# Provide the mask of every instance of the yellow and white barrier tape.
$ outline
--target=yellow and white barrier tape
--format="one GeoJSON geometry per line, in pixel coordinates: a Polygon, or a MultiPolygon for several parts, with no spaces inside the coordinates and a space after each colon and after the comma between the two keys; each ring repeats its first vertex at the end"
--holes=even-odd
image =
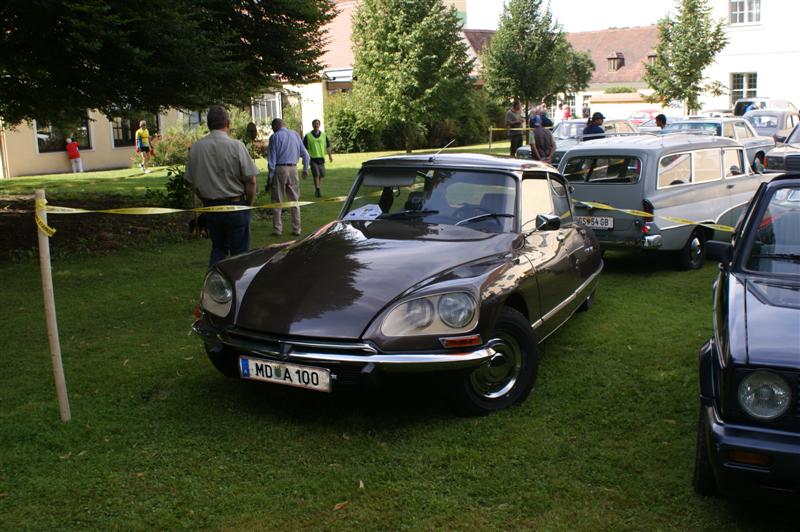
{"type": "Polygon", "coordinates": [[[46,200],[36,200],[35,203],[36,208],[35,215],[35,221],[40,230],[49,238],[55,234],[56,230],[48,225],[42,217],[40,216],[39,211],[48,209],[46,200]]]}
{"type": "Polygon", "coordinates": [[[699,222],[682,218],[658,214],[653,214],[643,211],[632,209],[623,209],[614,207],[603,203],[581,200],[575,200],[575,205],[583,205],[594,209],[615,211],[624,213],[635,216],[650,218],[658,218],[670,221],[682,225],[696,225],[710,228],[717,231],[730,232],[734,231],[733,227],[721,224],[705,222],[699,222]]]}

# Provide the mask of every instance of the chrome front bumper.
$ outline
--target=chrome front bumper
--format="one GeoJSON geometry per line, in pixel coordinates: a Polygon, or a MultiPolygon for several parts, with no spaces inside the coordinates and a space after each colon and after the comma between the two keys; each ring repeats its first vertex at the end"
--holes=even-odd
{"type": "Polygon", "coordinates": [[[490,360],[496,355],[496,351],[489,346],[484,346],[472,351],[466,351],[439,353],[426,352],[414,353],[381,353],[367,343],[333,343],[309,341],[275,340],[267,343],[223,334],[205,327],[199,319],[192,326],[193,331],[204,340],[207,349],[221,350],[227,348],[231,349],[237,354],[250,354],[277,361],[305,364],[364,366],[371,364],[386,372],[421,372],[460,369],[478,366],[490,360]]]}

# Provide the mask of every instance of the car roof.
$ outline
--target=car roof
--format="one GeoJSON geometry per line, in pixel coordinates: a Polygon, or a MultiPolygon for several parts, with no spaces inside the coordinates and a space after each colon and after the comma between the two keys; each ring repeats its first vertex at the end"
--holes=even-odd
{"type": "Polygon", "coordinates": [[[443,153],[437,154],[392,155],[368,160],[363,163],[361,167],[376,167],[407,166],[437,168],[478,168],[490,170],[517,171],[533,171],[540,170],[557,172],[557,170],[549,164],[528,159],[518,159],[509,157],[472,153],[443,153]]]}
{"type": "Polygon", "coordinates": [[[635,149],[643,151],[655,149],[678,149],[688,147],[697,148],[729,146],[740,147],[742,146],[732,139],[707,135],[701,135],[681,133],[636,135],[612,137],[603,139],[598,139],[587,142],[570,149],[570,153],[577,151],[587,151],[600,148],[619,149],[635,149]]]}
{"type": "Polygon", "coordinates": [[[795,113],[797,112],[790,109],[778,108],[773,108],[769,109],[762,109],[749,111],[744,114],[743,117],[746,118],[750,116],[755,116],[768,115],[770,116],[778,114],[786,114],[795,113]]]}
{"type": "Polygon", "coordinates": [[[730,117],[714,117],[696,116],[680,119],[676,120],[667,125],[682,123],[704,122],[713,123],[720,123],[738,121],[744,120],[742,116],[730,117]]]}
{"type": "Polygon", "coordinates": [[[779,186],[783,186],[787,184],[795,186],[800,186],[800,173],[789,173],[787,174],[778,174],[769,181],[767,183],[767,187],[779,186]]]}

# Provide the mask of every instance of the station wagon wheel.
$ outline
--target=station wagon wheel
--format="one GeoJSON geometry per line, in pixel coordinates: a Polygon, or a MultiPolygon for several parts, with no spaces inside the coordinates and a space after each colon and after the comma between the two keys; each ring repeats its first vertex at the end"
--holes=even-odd
{"type": "Polygon", "coordinates": [[[453,385],[452,401],[456,410],[465,415],[483,415],[500,410],[521,402],[529,395],[535,381],[538,369],[538,348],[528,320],[519,312],[505,306],[501,311],[489,343],[495,353],[491,359],[479,367],[458,374],[453,385]]]}
{"type": "Polygon", "coordinates": [[[703,231],[699,229],[695,229],[690,236],[685,245],[678,253],[678,267],[682,270],[693,270],[701,268],[704,263],[705,254],[704,249],[705,235],[703,231]]]}

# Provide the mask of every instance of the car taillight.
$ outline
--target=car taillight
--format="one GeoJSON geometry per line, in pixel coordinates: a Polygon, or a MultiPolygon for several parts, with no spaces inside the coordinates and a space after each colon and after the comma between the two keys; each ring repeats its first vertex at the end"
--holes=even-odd
{"type": "MultiPolygon", "coordinates": [[[[650,201],[646,199],[642,200],[642,210],[650,215],[654,214],[654,207],[650,201]]],[[[650,231],[650,228],[647,222],[652,221],[654,217],[650,216],[651,217],[645,217],[641,227],[643,233],[647,235],[650,231]]]]}

